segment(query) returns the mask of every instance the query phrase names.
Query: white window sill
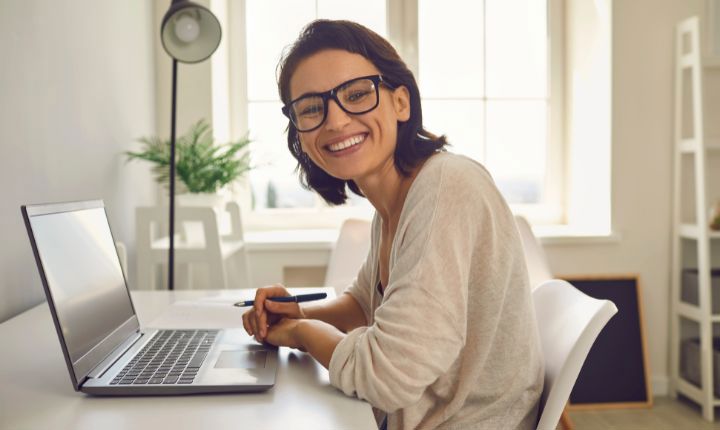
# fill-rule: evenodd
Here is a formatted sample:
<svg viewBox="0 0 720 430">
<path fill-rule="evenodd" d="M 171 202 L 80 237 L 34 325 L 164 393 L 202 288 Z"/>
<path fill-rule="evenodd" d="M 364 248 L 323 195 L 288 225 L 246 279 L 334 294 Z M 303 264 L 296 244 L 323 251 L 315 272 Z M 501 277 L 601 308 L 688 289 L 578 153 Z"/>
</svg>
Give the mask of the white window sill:
<svg viewBox="0 0 720 430">
<path fill-rule="evenodd" d="M 269 230 L 245 232 L 245 240 L 248 251 L 327 251 L 332 250 L 339 234 L 339 229 L 290 229 L 288 230 Z M 605 233 L 588 230 L 582 230 L 565 225 L 534 227 L 534 232 L 543 245 L 549 246 L 556 245 L 582 245 L 619 243 L 621 239 L 620 233 L 615 232 Z"/>
<path fill-rule="evenodd" d="M 608 244 L 619 243 L 622 238 L 618 232 L 612 231 L 601 231 L 565 225 L 549 225 L 545 226 L 538 226 L 533 228 L 533 232 L 543 245 L 547 246 L 558 245 L 579 245 L 602 244 Z"/>
<path fill-rule="evenodd" d="M 248 251 L 313 251 L 317 250 L 322 251 L 328 251 L 332 249 L 338 237 L 339 233 L 339 229 L 294 229 L 290 230 L 271 230 L 246 232 L 244 236 L 246 245 Z"/>
</svg>

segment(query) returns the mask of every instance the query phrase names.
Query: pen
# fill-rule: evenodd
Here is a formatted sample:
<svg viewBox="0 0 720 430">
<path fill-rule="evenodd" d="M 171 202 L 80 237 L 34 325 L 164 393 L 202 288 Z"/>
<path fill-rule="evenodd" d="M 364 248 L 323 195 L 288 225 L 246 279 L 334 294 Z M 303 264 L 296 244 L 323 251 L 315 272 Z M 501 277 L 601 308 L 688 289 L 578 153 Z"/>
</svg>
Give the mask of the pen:
<svg viewBox="0 0 720 430">
<path fill-rule="evenodd" d="M 288 296 L 268 297 L 267 299 L 272 301 L 279 302 L 293 302 L 298 303 L 302 302 L 319 300 L 327 298 L 327 293 L 312 293 L 310 294 L 301 294 L 293 296 Z M 254 306 L 254 300 L 246 300 L 246 301 L 235 302 L 233 306 L 242 307 Z"/>
</svg>

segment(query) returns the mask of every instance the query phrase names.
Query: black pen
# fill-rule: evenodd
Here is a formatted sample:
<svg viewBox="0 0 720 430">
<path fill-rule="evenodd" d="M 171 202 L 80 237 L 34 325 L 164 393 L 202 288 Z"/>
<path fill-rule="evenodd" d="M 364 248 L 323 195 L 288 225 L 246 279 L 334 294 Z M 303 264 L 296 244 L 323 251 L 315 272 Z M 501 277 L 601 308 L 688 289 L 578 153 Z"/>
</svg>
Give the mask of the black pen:
<svg viewBox="0 0 720 430">
<path fill-rule="evenodd" d="M 293 296 L 284 296 L 268 297 L 267 299 L 272 301 L 279 302 L 293 302 L 297 303 L 325 299 L 328 295 L 325 293 L 312 293 L 310 294 L 301 294 Z M 242 307 L 254 306 L 254 300 L 246 300 L 246 301 L 235 302 L 233 306 Z"/>
</svg>

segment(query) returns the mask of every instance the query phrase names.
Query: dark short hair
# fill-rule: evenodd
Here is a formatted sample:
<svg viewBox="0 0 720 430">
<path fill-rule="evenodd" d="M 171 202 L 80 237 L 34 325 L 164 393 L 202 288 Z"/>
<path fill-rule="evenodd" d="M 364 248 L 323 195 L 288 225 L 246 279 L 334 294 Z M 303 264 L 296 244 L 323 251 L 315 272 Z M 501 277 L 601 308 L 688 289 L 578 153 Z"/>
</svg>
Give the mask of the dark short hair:
<svg viewBox="0 0 720 430">
<path fill-rule="evenodd" d="M 290 90 L 290 79 L 301 61 L 318 52 L 329 49 L 338 49 L 361 55 L 370 61 L 380 72 L 383 77 L 394 87 L 405 86 L 409 92 L 411 113 L 409 120 L 398 124 L 397 143 L 394 155 L 394 164 L 399 173 L 404 176 L 408 176 L 411 170 L 434 153 L 442 150 L 447 143 L 444 136 L 437 137 L 423 128 L 419 88 L 412 73 L 389 42 L 371 30 L 361 25 L 350 21 L 321 19 L 313 21 L 302 30 L 297 40 L 287 49 L 278 65 L 278 88 L 281 100 L 286 105 L 291 101 Z M 288 148 L 298 162 L 297 169 L 302 187 L 309 189 L 313 189 L 321 195 L 328 204 L 335 205 L 343 204 L 347 200 L 346 185 L 356 194 L 364 196 L 353 180 L 345 180 L 333 177 L 316 165 L 301 148 L 297 130 L 289 120 L 287 130 Z"/>
</svg>

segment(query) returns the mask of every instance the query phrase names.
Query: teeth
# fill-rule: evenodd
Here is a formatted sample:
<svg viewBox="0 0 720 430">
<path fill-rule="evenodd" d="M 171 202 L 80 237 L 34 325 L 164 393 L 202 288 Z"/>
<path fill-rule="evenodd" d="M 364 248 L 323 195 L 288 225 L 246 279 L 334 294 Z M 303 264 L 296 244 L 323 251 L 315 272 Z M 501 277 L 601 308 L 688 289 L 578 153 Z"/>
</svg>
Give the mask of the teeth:
<svg viewBox="0 0 720 430">
<path fill-rule="evenodd" d="M 363 141 L 365 137 L 364 135 L 359 135 L 347 139 L 341 142 L 336 143 L 328 146 L 328 149 L 332 152 L 336 152 L 348 148 L 357 144 Z"/>
</svg>

